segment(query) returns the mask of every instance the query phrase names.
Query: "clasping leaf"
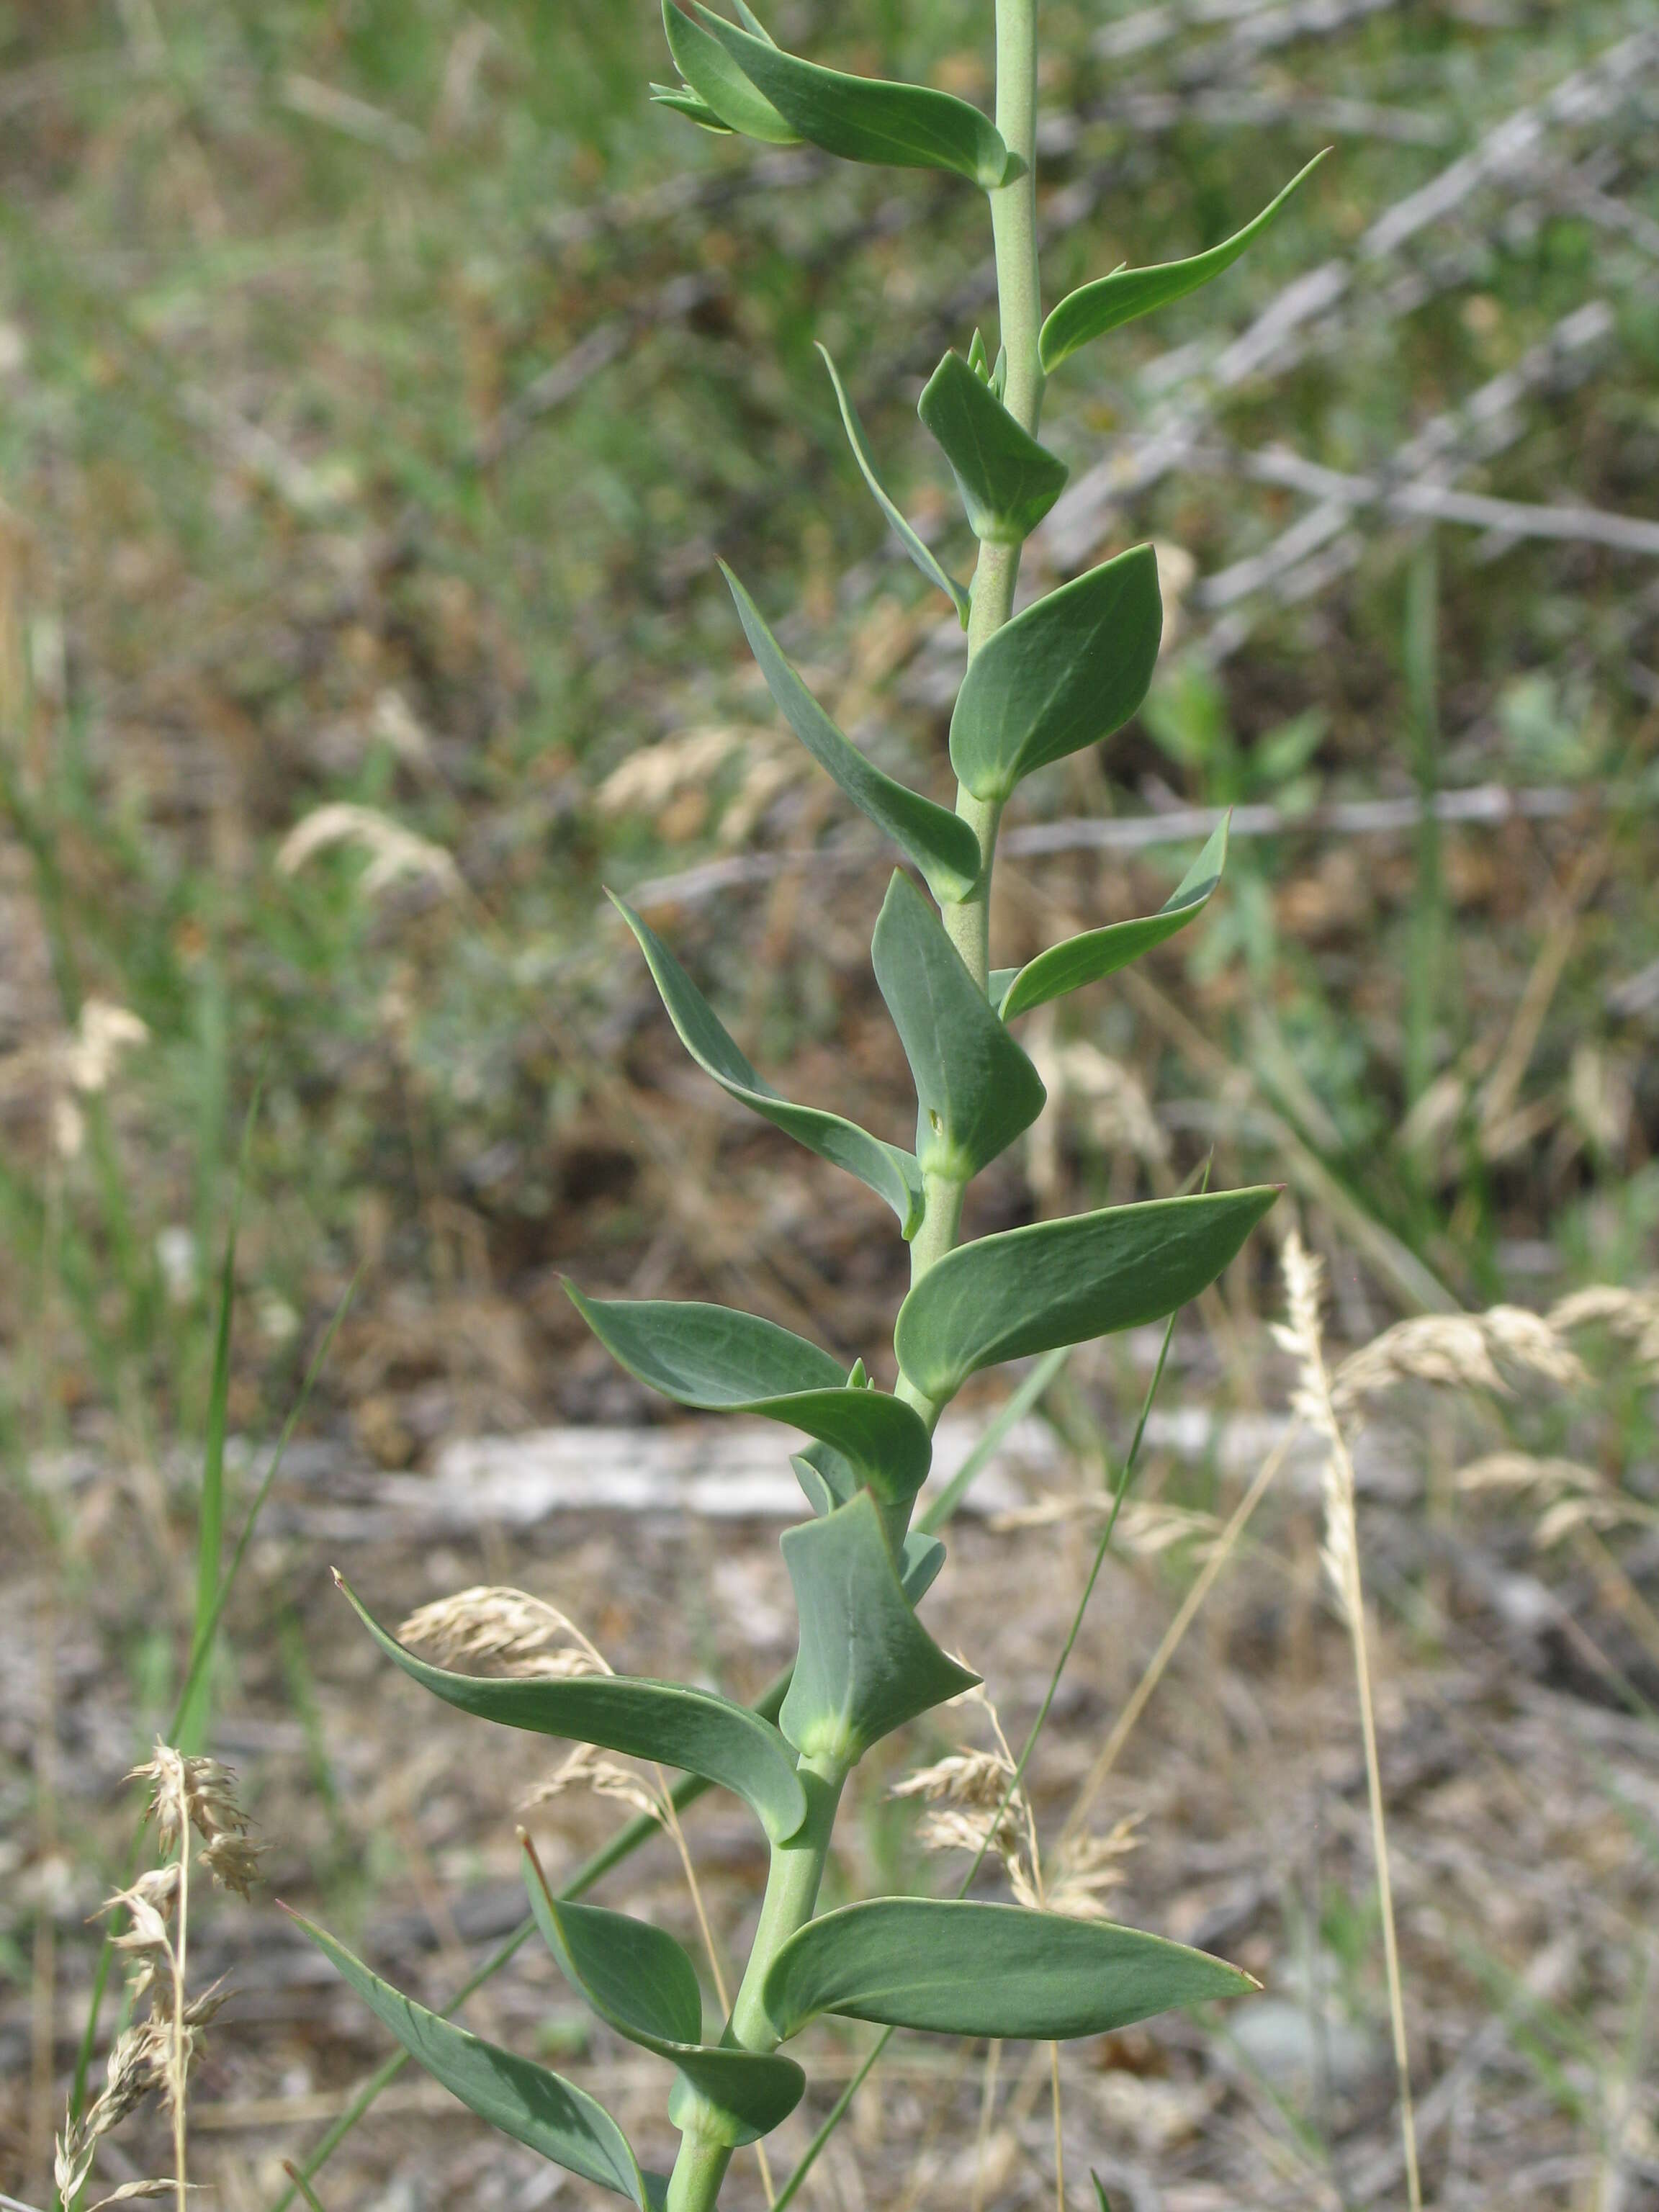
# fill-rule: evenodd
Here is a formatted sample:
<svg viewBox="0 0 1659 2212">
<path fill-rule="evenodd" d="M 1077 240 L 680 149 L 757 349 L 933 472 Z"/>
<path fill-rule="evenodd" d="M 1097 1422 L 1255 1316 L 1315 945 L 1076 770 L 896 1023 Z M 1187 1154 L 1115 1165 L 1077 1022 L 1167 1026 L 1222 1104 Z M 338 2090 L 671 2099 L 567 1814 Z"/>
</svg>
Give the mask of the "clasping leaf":
<svg viewBox="0 0 1659 2212">
<path fill-rule="evenodd" d="M 704 1410 L 755 1414 L 791 1424 L 842 1453 L 885 1501 L 898 1503 L 914 1497 L 931 1463 L 931 1441 L 926 1425 L 908 1403 L 872 1389 L 851 1388 L 831 1355 L 773 1322 L 732 1310 L 699 1302 L 593 1300 L 567 1283 L 573 1303 L 611 1355 L 639 1379 L 674 1401 Z"/>
<path fill-rule="evenodd" d="M 763 1982 L 763 2002 L 781 2040 L 793 2035 L 813 2017 L 824 2011 L 872 2022 L 962 2036 L 1056 2040 L 1110 2032 L 1173 2006 L 1242 1994 L 1256 1986 L 1248 1974 L 1203 1953 L 1131 1928 L 989 1903 L 890 1898 L 842 1907 L 809 1922 L 780 1950 Z"/>
<path fill-rule="evenodd" d="M 690 90 L 696 106 L 689 106 L 684 96 L 653 88 L 658 103 L 675 107 L 706 126 L 723 129 L 773 144 L 796 144 L 800 138 L 715 37 L 672 0 L 663 0 L 664 27 L 671 54 Z"/>
<path fill-rule="evenodd" d="M 1087 342 L 1191 292 L 1228 269 L 1273 221 L 1297 189 L 1326 157 L 1327 149 L 1312 160 L 1255 219 L 1231 238 L 1204 252 L 1184 260 L 1136 270 L 1121 268 L 1069 295 L 1053 310 L 1042 326 L 1038 344 L 1042 368 L 1048 372 Z"/>
<path fill-rule="evenodd" d="M 1006 1022 L 1054 998 L 1115 973 L 1180 931 L 1201 913 L 1218 885 L 1224 867 L 1229 818 L 1224 817 L 1164 907 L 1156 915 L 1125 921 L 1083 933 L 1044 951 L 1011 976 L 1000 995 L 1000 1012 Z"/>
<path fill-rule="evenodd" d="M 559 1900 L 551 1891 L 527 1837 L 520 1831 L 532 1914 L 566 1978 L 596 2014 L 625 2039 L 675 2063 L 697 2106 L 698 2131 L 735 2147 L 757 2140 L 787 2118 L 805 2093 L 805 2075 L 794 2062 L 782 2056 L 703 2045 L 701 1993 L 691 1960 L 671 1934 L 628 1915 Z M 677 2091 L 669 2110 L 677 2124 L 683 2124 Z"/>
<path fill-rule="evenodd" d="M 415 2002 L 380 1978 L 326 1933 L 297 1914 L 289 1915 L 420 2065 L 478 2117 L 562 2167 L 624 2197 L 645 2212 L 660 2202 L 663 2185 L 657 2177 L 645 2175 L 619 2126 L 593 2098 L 549 2069 L 485 2040 Z"/>
<path fill-rule="evenodd" d="M 800 1617 L 799 1651 L 779 1720 L 783 1733 L 805 1757 L 851 1767 L 871 1744 L 916 1715 L 974 1686 L 980 1679 L 951 1660 L 926 1632 L 902 1589 L 875 1500 L 862 1490 L 843 1506 L 786 1532 L 781 1541 Z M 935 1564 L 931 1553 L 917 1553 L 913 1572 Z"/>
<path fill-rule="evenodd" d="M 941 903 L 964 900 L 977 883 L 981 863 L 978 842 L 971 826 L 953 811 L 908 789 L 878 769 L 848 739 L 810 693 L 783 652 L 748 592 L 724 563 L 720 563 L 746 635 L 777 707 L 806 749 L 866 816 L 884 831 L 919 870 Z"/>
<path fill-rule="evenodd" d="M 1132 549 L 1036 601 L 996 632 L 970 662 L 951 719 L 949 752 L 958 777 L 976 799 L 1000 803 L 1024 776 L 1111 734 L 1137 710 L 1146 695 L 1157 659 L 1163 620 L 1156 563 L 1150 544 Z"/>
<path fill-rule="evenodd" d="M 1009 184 L 1025 173 L 1023 160 L 1010 150 L 989 118 L 966 101 L 930 88 L 860 77 L 820 67 L 779 49 L 768 38 L 739 29 L 695 0 L 696 18 L 723 46 L 752 85 L 799 136 L 840 157 L 856 161 L 955 172 L 989 191 Z M 702 84 L 696 86 L 714 107 L 720 105 Z"/>
<path fill-rule="evenodd" d="M 915 1079 L 918 1099 L 917 1155 L 923 1172 L 964 1182 L 1000 1153 L 1036 1119 L 1047 1095 L 1036 1068 L 976 984 L 933 910 L 906 875 L 895 872 L 874 932 L 872 954 L 878 982 L 896 1027 Z"/>
<path fill-rule="evenodd" d="M 952 601 L 963 629 L 967 629 L 970 611 L 969 593 L 945 571 L 880 483 L 862 423 L 827 349 L 820 343 L 817 345 L 829 371 L 849 444 L 863 478 L 901 544 L 920 571 Z"/>
<path fill-rule="evenodd" d="M 917 411 L 951 466 L 974 533 L 982 541 L 1003 544 L 1021 544 L 1051 508 L 1067 479 L 1068 468 L 1024 428 L 968 362 L 952 349 L 947 352 L 921 393 Z"/>
<path fill-rule="evenodd" d="M 1236 1256 L 1249 1231 L 1273 1203 L 1279 1188 L 1273 1186 L 1144 1202 L 1030 1225 L 985 1237 L 943 1255 L 914 1285 L 900 1310 L 894 1338 L 901 1370 L 914 1387 L 936 1403 L 950 1399 L 969 1376 L 986 1365 L 1084 1341 L 1167 1316 L 1206 1287 Z"/>
<path fill-rule="evenodd" d="M 788 1841 L 805 1818 L 805 1802 L 791 1754 L 777 1728 L 757 1714 L 708 1691 L 632 1676 L 605 1674 L 564 1678 L 483 1678 L 453 1673 L 420 1659 L 383 1629 L 337 1575 L 341 1589 L 381 1650 L 413 1680 L 460 1711 L 531 1732 L 569 1739 L 684 1770 L 729 1789 L 751 1806 L 772 1842 Z"/>
<path fill-rule="evenodd" d="M 758 1075 L 671 951 L 641 918 L 614 893 L 609 896 L 639 944 L 669 1016 L 692 1059 L 727 1093 L 827 1160 L 854 1175 L 891 1206 L 907 1240 L 913 1235 L 921 1218 L 923 1196 L 920 1170 L 914 1155 L 879 1140 L 841 1115 L 784 1100 Z"/>
</svg>

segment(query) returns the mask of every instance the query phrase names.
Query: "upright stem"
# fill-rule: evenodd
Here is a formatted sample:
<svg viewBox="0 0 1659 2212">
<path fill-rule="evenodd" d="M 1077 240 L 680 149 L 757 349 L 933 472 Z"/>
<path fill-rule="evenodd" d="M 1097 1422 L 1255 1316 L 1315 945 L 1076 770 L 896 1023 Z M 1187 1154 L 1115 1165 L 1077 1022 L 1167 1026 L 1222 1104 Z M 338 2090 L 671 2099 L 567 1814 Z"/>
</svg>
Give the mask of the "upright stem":
<svg viewBox="0 0 1659 2212">
<path fill-rule="evenodd" d="M 1044 381 L 1038 350 L 1040 303 L 1036 228 L 1035 161 L 1036 0 L 996 0 L 997 125 L 1007 146 L 1024 159 L 1024 174 L 990 197 L 998 283 L 1000 339 L 1008 358 L 1004 402 L 1025 429 L 1036 434 Z M 799 1772 L 809 1803 L 807 1820 L 789 1845 L 775 1848 L 756 1938 L 727 2027 L 726 2039 L 744 2049 L 769 2051 L 776 2043 L 760 1996 L 767 1972 L 781 1946 L 813 1915 L 844 1778 L 842 1771 L 802 1760 Z M 981 850 L 981 875 L 970 898 L 943 908 L 944 924 L 981 990 L 989 988 L 988 905 L 1000 804 L 980 801 L 959 787 L 957 811 L 974 827 Z M 732 2154 L 689 2117 L 668 2189 L 667 2212 L 712 2212 Z M 982 544 L 975 577 L 968 642 L 969 661 L 1012 614 L 1021 549 Z M 952 1248 L 957 1237 L 964 1183 L 929 1177 L 925 1218 L 910 1249 L 913 1284 Z M 897 1389 L 932 1425 L 940 1410 L 901 1376 Z"/>
<path fill-rule="evenodd" d="M 995 121 L 1006 144 L 1022 157 L 1026 167 L 1019 179 L 989 195 L 995 253 L 1000 343 L 1007 358 L 1004 403 L 1025 430 L 1036 434 L 1045 382 L 1037 345 L 1041 316 L 1036 214 L 1036 0 L 996 0 L 997 88 Z M 988 986 L 989 897 L 1000 807 L 959 787 L 956 811 L 975 828 L 982 855 L 980 878 L 969 899 L 944 908 L 945 929 L 982 989 Z M 968 643 L 969 661 L 1012 613 L 1021 548 L 986 544 L 981 545 L 975 575 Z"/>
<path fill-rule="evenodd" d="M 726 2032 L 725 2041 L 749 2051 L 770 2052 L 777 2040 L 761 1996 L 765 1978 L 781 1948 L 814 1913 L 845 1776 L 842 1767 L 804 1758 L 798 1770 L 807 1804 L 807 1817 L 794 1838 L 773 1849 L 766 1892 L 750 1956 Z M 694 2116 L 687 2118 L 670 2184 L 666 2212 L 708 2212 L 715 2204 L 732 2152 L 712 2133 L 700 2132 Z"/>
</svg>

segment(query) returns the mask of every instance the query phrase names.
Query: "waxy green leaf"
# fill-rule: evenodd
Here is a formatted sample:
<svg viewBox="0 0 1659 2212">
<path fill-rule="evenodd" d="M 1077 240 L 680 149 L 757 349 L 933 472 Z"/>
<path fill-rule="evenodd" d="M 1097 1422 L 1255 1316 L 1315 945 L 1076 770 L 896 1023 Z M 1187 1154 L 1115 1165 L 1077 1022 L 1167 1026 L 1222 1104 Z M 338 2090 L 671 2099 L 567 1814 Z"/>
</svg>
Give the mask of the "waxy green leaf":
<svg viewBox="0 0 1659 2212">
<path fill-rule="evenodd" d="M 941 1540 L 923 1532 L 913 1530 L 905 1534 L 900 1563 L 900 1581 L 906 1599 L 913 1607 L 920 1602 L 944 1566 L 947 1549 Z"/>
<path fill-rule="evenodd" d="M 731 135 L 730 127 L 704 102 L 685 87 L 673 87 L 653 83 L 649 86 L 649 97 L 653 104 L 678 113 L 704 129 L 718 135 Z"/>
<path fill-rule="evenodd" d="M 1154 915 L 1125 921 L 1088 932 L 1050 948 L 1008 976 L 999 996 L 1000 1015 L 1006 1022 L 1053 999 L 1111 975 L 1182 929 L 1201 912 L 1218 887 L 1225 862 L 1228 821 L 1224 818 L 1164 906 Z"/>
<path fill-rule="evenodd" d="M 983 542 L 1015 545 L 1023 543 L 1053 506 L 1070 474 L 1066 465 L 1025 430 L 967 361 L 953 350 L 947 352 L 921 393 L 917 412 L 951 465 L 973 532 Z"/>
<path fill-rule="evenodd" d="M 923 574 L 951 599 L 963 630 L 968 627 L 971 603 L 968 591 L 946 572 L 884 489 L 877 476 L 873 458 L 861 422 L 827 349 L 820 343 L 817 345 L 830 375 L 847 435 L 857 465 L 872 494 L 906 552 Z"/>
<path fill-rule="evenodd" d="M 723 128 L 767 143 L 779 145 L 799 143 L 799 137 L 718 39 L 672 0 L 663 0 L 664 27 L 672 57 L 694 96 L 711 111 Z"/>
<path fill-rule="evenodd" d="M 672 951 L 641 918 L 612 892 L 611 901 L 638 941 L 671 1019 L 691 1057 L 727 1093 L 824 1158 L 849 1172 L 890 1205 L 907 1239 L 914 1234 L 922 1215 L 923 1194 L 919 1164 L 912 1154 L 880 1141 L 841 1115 L 784 1100 L 756 1072 Z"/>
<path fill-rule="evenodd" d="M 550 1736 L 566 1738 L 681 1769 L 729 1789 L 752 1808 L 772 1842 L 787 1841 L 801 1826 L 807 1809 L 793 1757 L 777 1729 L 753 1711 L 704 1690 L 627 1675 L 606 1674 L 544 1679 L 482 1678 L 452 1673 L 418 1658 L 378 1624 L 341 1577 L 341 1589 L 381 1650 L 413 1680 L 457 1710 L 492 1722 Z"/>
<path fill-rule="evenodd" d="M 966 101 L 927 87 L 866 78 L 820 67 L 779 49 L 768 40 L 737 28 L 695 0 L 696 18 L 719 40 L 748 79 L 799 137 L 843 159 L 861 162 L 953 171 L 989 191 L 1007 185 L 1025 173 L 1024 161 L 1010 150 L 989 118 Z M 698 85 L 714 107 L 720 104 Z"/>
<path fill-rule="evenodd" d="M 801 2068 L 786 2057 L 703 2045 L 701 1996 L 693 1963 L 672 1936 L 628 1915 L 556 1899 L 526 1839 L 525 1875 L 532 1916 L 566 1978 L 594 2012 L 627 2039 L 674 2063 L 697 2106 L 698 2132 L 735 2147 L 755 2141 L 778 2125 L 797 2106 L 806 2085 Z M 678 2089 L 670 2116 L 681 2124 Z"/>
<path fill-rule="evenodd" d="M 901 1370 L 915 1387 L 936 1404 L 951 1398 L 969 1375 L 989 1364 L 1085 1341 L 1165 1317 L 1206 1287 L 1234 1258 L 1251 1229 L 1279 1195 L 1277 1187 L 1255 1187 L 1237 1191 L 1155 1200 L 1040 1223 L 983 1237 L 943 1255 L 913 1287 L 899 1311 L 895 1341 Z"/>
<path fill-rule="evenodd" d="M 848 1503 L 861 1486 L 857 1468 L 842 1455 L 819 1443 L 793 1456 L 791 1464 L 813 1514 L 827 1514 L 838 1504 Z"/>
<path fill-rule="evenodd" d="M 851 1767 L 871 1744 L 921 1712 L 975 1686 L 979 1679 L 947 1657 L 922 1627 L 902 1590 L 876 1501 L 862 1491 L 846 1505 L 787 1531 L 781 1540 L 800 1619 L 799 1651 L 779 1720 L 783 1733 L 805 1757 Z"/>
<path fill-rule="evenodd" d="M 811 1921 L 784 1945 L 766 1975 L 762 1998 L 781 2039 L 793 2036 L 814 2016 L 827 2012 L 878 2023 L 963 2036 L 1058 2040 L 1113 2031 L 1174 2006 L 1243 1994 L 1255 1986 L 1249 1976 L 1212 1956 L 1133 1929 L 993 1903 L 892 1898 L 848 1905 Z"/>
<path fill-rule="evenodd" d="M 751 1413 L 791 1424 L 845 1455 L 881 1496 L 891 1500 L 909 1498 L 925 1478 L 931 1456 L 931 1438 L 919 1415 L 903 1401 L 872 1389 L 850 1388 L 836 1360 L 810 1342 L 760 1317 L 698 1302 L 592 1300 L 567 1283 L 567 1291 L 593 1332 L 617 1361 L 646 1384 L 677 1402 L 705 1410 Z"/>
<path fill-rule="evenodd" d="M 907 876 L 896 871 L 875 927 L 872 955 L 878 983 L 896 1027 L 915 1079 L 918 1099 L 917 1154 L 922 1172 L 964 1182 L 1000 1153 L 1036 1120 L 1045 1102 L 1046 1091 L 1036 1070 L 975 983 L 935 913 Z"/>
<path fill-rule="evenodd" d="M 1139 269 L 1122 268 L 1072 293 L 1054 309 L 1042 326 L 1038 346 L 1043 370 L 1050 371 L 1085 343 L 1194 290 L 1229 268 L 1274 220 L 1297 189 L 1326 157 L 1327 149 L 1314 158 L 1254 220 L 1229 239 L 1206 252 L 1181 261 Z"/>
<path fill-rule="evenodd" d="M 940 902 L 960 902 L 969 895 L 978 880 L 981 861 L 977 840 L 969 824 L 951 811 L 910 790 L 878 769 L 847 738 L 806 689 L 743 586 L 722 563 L 744 631 L 777 707 L 804 745 L 848 797 L 911 859 Z"/>
<path fill-rule="evenodd" d="M 645 2212 L 660 2199 L 661 2183 L 644 2175 L 620 2127 L 589 2094 L 540 2065 L 484 2040 L 416 2003 L 376 1975 L 325 1932 L 295 1913 L 289 1915 L 420 2065 L 478 2117 L 562 2168 L 623 2197 Z"/>
<path fill-rule="evenodd" d="M 1156 564 L 1150 544 L 1132 549 L 1035 602 L 994 634 L 969 665 L 951 723 L 950 755 L 960 781 L 980 800 L 1000 803 L 1033 770 L 1108 737 L 1133 714 L 1144 698 L 1157 660 L 1163 618 Z"/>
</svg>

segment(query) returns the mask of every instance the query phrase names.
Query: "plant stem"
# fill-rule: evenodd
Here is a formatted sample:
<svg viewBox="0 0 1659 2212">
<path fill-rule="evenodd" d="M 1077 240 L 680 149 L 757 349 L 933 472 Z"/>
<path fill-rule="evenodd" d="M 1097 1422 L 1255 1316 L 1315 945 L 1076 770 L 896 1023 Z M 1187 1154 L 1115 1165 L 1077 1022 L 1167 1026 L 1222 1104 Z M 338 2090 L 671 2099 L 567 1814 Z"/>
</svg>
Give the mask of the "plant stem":
<svg viewBox="0 0 1659 2212">
<path fill-rule="evenodd" d="M 1027 431 L 1036 434 L 1045 381 L 1037 344 L 1041 315 L 1036 205 L 1036 0 L 996 0 L 996 125 L 1006 145 L 1024 161 L 1024 174 L 989 196 L 995 256 L 1000 343 L 1007 357 L 1004 404 Z M 969 899 L 944 908 L 945 927 L 981 988 L 988 987 L 989 897 L 1000 805 L 979 799 L 959 787 L 956 811 L 976 830 L 982 858 L 980 878 Z M 975 573 L 968 643 L 969 662 L 1012 614 L 1021 548 L 983 544 Z"/>
<path fill-rule="evenodd" d="M 1025 164 L 1023 176 L 990 196 L 996 263 L 1000 342 L 1008 356 L 1004 403 L 1025 429 L 1036 434 L 1045 380 L 1038 349 L 1040 309 L 1036 198 L 1036 0 L 996 0 L 996 125 L 1006 143 Z"/>
<path fill-rule="evenodd" d="M 834 1764 L 803 1759 L 799 1771 L 807 1805 L 807 1817 L 794 1838 L 773 1849 L 766 1892 L 750 1955 L 724 2039 L 746 2050 L 769 2053 L 778 2040 L 762 1999 L 766 1975 L 781 1947 L 813 1916 L 845 1778 L 845 1770 Z M 731 2160 L 731 2148 L 691 2125 L 685 2130 L 670 2180 L 667 2212 L 711 2212 Z"/>
<path fill-rule="evenodd" d="M 185 2021 L 188 1929 L 188 1898 L 191 1828 L 182 1802 L 179 1809 L 180 1832 L 176 1928 L 173 1962 L 173 2048 L 168 2087 L 173 2149 L 176 2212 L 187 2212 L 186 2146 L 186 2081 L 189 2047 Z"/>
</svg>

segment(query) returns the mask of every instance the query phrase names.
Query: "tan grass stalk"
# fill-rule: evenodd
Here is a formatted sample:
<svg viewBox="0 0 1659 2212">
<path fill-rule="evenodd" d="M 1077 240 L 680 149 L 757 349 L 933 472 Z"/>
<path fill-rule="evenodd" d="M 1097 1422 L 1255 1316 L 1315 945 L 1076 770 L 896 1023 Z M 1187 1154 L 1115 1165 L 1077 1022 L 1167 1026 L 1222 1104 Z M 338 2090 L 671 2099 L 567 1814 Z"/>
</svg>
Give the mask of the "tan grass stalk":
<svg viewBox="0 0 1659 2212">
<path fill-rule="evenodd" d="M 982 2083 L 980 2118 L 976 2134 L 974 2178 L 969 2212 L 983 2212 L 987 2179 L 987 2156 L 994 2112 L 1002 2045 L 1000 2040 L 993 2039 L 988 2045 Z"/>
<path fill-rule="evenodd" d="M 1194 1619 L 1237 1547 L 1251 1517 L 1287 1457 L 1294 1433 L 1289 1431 L 1267 1456 L 1223 1529 L 1083 1782 L 1062 1832 L 1062 1845 L 1078 1833 Z"/>
<path fill-rule="evenodd" d="M 1401 1981 L 1388 1851 L 1357 1529 L 1356 1485 L 1352 1462 L 1335 1409 L 1324 1361 L 1319 1314 L 1321 1267 L 1292 1228 L 1283 1253 L 1290 1322 L 1274 1329 L 1279 1342 L 1298 1361 L 1299 1378 L 1293 1409 L 1327 1443 L 1323 1561 L 1349 1632 L 1355 1667 L 1389 1986 L 1392 2032 L 1399 2087 L 1407 2199 L 1412 2212 L 1419 2212 L 1422 2203 Z"/>
</svg>

